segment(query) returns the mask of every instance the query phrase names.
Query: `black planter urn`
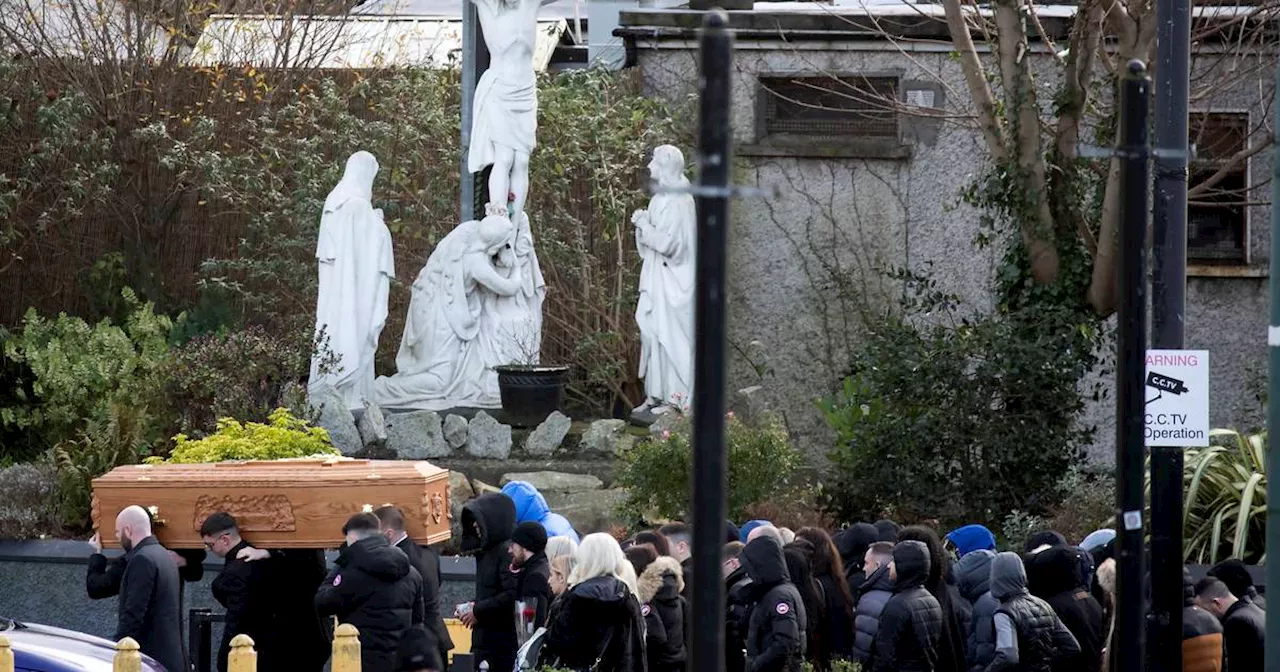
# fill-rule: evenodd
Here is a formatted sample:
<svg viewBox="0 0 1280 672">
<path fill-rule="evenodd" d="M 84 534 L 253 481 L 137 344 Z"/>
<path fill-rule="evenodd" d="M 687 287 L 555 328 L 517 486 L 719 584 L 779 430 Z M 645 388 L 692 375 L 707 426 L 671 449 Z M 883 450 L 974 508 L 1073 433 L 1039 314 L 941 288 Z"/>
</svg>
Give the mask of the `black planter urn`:
<svg viewBox="0 0 1280 672">
<path fill-rule="evenodd" d="M 502 365 L 493 368 L 497 372 L 503 413 L 508 423 L 522 427 L 530 427 L 538 425 L 551 413 L 560 409 L 563 399 L 569 366 L 519 365 Z"/>
</svg>

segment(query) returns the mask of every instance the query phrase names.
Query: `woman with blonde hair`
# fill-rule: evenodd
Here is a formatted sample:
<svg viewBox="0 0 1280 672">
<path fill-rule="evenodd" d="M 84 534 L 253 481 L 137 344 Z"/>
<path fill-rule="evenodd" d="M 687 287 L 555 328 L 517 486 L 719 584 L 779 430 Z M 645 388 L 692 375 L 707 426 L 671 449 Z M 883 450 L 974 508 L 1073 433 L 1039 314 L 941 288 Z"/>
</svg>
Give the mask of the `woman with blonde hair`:
<svg viewBox="0 0 1280 672">
<path fill-rule="evenodd" d="M 584 538 L 573 556 L 573 568 L 568 577 L 568 588 L 552 608 L 540 657 L 541 665 L 580 671 L 643 672 L 646 668 L 643 616 L 636 595 L 636 574 L 617 542 L 607 534 L 597 533 Z"/>
<path fill-rule="evenodd" d="M 566 536 L 553 536 L 548 539 L 547 545 L 544 551 L 549 560 L 554 560 L 559 557 L 564 556 L 573 556 L 577 549 L 577 544 L 574 539 Z"/>
</svg>

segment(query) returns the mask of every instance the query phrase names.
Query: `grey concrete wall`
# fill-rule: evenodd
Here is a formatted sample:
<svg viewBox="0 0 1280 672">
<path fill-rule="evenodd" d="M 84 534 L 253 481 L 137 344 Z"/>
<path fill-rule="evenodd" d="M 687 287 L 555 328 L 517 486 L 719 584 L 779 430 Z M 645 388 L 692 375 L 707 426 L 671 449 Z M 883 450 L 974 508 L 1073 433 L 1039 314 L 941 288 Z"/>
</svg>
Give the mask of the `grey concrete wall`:
<svg viewBox="0 0 1280 672">
<path fill-rule="evenodd" d="M 797 440 L 815 458 L 826 452 L 833 440 L 812 400 L 835 390 L 850 351 L 899 289 L 877 272 L 893 265 L 932 273 L 945 290 L 961 295 L 977 311 L 991 308 L 991 283 L 1000 250 L 976 248 L 980 213 L 960 203 L 960 192 L 986 169 L 987 150 L 976 130 L 961 117 L 943 121 L 907 118 L 902 131 L 911 155 L 904 159 L 751 155 L 756 139 L 756 77 L 769 74 L 898 73 L 906 88 L 932 85 L 941 111 L 960 117 L 970 112 L 961 71 L 947 49 L 914 43 L 783 41 L 739 38 L 735 52 L 733 98 L 738 183 L 780 190 L 777 198 L 740 200 L 735 204 L 730 254 L 730 328 L 732 384 L 759 385 L 761 364 L 767 364 L 766 384 Z M 1256 427 L 1262 411 L 1251 384 L 1265 362 L 1266 278 L 1199 277 L 1189 280 L 1186 347 L 1210 349 L 1212 422 L 1216 426 Z M 687 40 L 641 38 L 636 41 L 637 63 L 649 92 L 678 100 L 694 94 L 697 81 L 696 43 Z M 1249 109 L 1257 120 L 1266 114 L 1256 78 L 1240 77 L 1192 107 L 1204 111 Z M 1090 456 L 1101 463 L 1113 460 L 1114 400 L 1110 396 L 1090 405 L 1081 420 L 1099 426 L 1099 439 Z M 1250 209 L 1250 275 L 1267 265 L 1268 207 Z M 1043 106 L 1050 107 L 1056 70 L 1047 52 L 1035 55 Z M 1250 162 L 1255 184 L 1270 172 L 1270 160 L 1259 155 Z M 1197 83 L 1214 84 L 1213 71 L 1204 59 L 1197 62 Z M 1109 382 L 1112 373 L 1102 366 L 1095 377 Z"/>
</svg>

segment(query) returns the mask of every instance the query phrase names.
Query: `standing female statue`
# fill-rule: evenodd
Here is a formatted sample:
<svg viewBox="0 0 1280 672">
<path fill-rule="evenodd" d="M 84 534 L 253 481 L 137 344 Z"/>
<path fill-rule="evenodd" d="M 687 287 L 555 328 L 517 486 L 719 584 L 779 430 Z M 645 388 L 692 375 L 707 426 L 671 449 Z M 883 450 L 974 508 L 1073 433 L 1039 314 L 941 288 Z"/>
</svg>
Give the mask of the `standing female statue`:
<svg viewBox="0 0 1280 672">
<path fill-rule="evenodd" d="M 373 401 L 374 359 L 380 333 L 387 319 L 389 286 L 395 272 L 391 236 L 383 220 L 383 212 L 372 207 L 372 185 L 379 168 L 374 156 L 362 150 L 349 157 L 343 177 L 326 199 L 323 208 L 316 252 L 319 269 L 316 334 L 322 337 L 321 348 L 312 358 L 309 387 L 312 393 L 325 384 L 332 385 L 344 399 L 348 409 L 363 408 L 366 400 Z M 332 354 L 336 362 L 325 362 L 326 354 Z"/>
</svg>

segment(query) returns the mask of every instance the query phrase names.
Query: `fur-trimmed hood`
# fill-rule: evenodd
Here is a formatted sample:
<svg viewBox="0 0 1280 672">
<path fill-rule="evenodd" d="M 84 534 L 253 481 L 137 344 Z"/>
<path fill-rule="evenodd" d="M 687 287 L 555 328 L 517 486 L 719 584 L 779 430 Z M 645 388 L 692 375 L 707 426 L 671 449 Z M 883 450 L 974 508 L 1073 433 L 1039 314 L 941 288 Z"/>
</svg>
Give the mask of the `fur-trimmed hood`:
<svg viewBox="0 0 1280 672">
<path fill-rule="evenodd" d="M 645 569 L 638 579 L 637 584 L 638 596 L 642 604 L 647 604 L 657 597 L 668 598 L 667 592 L 678 595 L 683 591 L 684 585 L 682 568 L 679 562 L 670 556 L 660 556 L 650 564 Z"/>
</svg>

